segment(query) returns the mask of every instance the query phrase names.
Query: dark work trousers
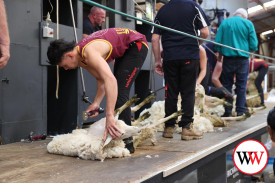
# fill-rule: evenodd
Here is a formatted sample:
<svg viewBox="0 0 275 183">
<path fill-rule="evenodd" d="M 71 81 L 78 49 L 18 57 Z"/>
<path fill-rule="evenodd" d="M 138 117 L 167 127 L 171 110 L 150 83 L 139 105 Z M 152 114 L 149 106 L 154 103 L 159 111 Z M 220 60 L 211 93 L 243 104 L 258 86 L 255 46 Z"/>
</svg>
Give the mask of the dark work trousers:
<svg viewBox="0 0 275 183">
<path fill-rule="evenodd" d="M 235 81 L 236 89 L 236 93 L 237 97 L 236 102 L 236 111 L 239 115 L 240 114 L 244 113 L 246 109 L 245 105 L 246 101 L 246 91 L 247 79 L 249 71 L 249 62 L 248 58 L 242 57 L 224 57 L 223 61 L 222 72 L 223 86 L 230 92 L 232 92 L 232 87 L 234 83 L 234 75 L 236 75 L 236 83 Z M 226 113 L 230 113 L 232 112 L 232 108 L 226 107 L 225 106 L 225 111 Z M 231 104 L 233 102 L 227 101 Z"/>
<path fill-rule="evenodd" d="M 268 70 L 268 66 L 267 64 L 263 64 L 256 70 L 258 71 L 258 75 L 255 80 L 255 85 L 257 89 L 259 94 L 260 94 L 261 100 L 261 104 L 264 105 L 264 98 L 262 85 L 261 85 Z"/>
<path fill-rule="evenodd" d="M 195 97 L 195 90 L 197 74 L 198 74 L 199 60 L 170 60 L 165 62 L 164 60 L 163 65 L 165 84 L 165 117 L 166 117 L 177 111 L 177 106 L 178 96 L 180 92 L 182 100 L 181 105 L 183 113 L 181 121 L 179 123 L 179 127 L 187 127 L 193 120 L 194 109 Z M 165 127 L 174 126 L 176 122 L 176 118 L 166 121 Z"/>
<path fill-rule="evenodd" d="M 126 103 L 129 99 L 129 95 L 131 87 L 139 72 L 145 60 L 147 55 L 148 49 L 143 43 L 139 42 L 137 43 L 131 43 L 130 46 L 125 52 L 124 56 L 116 59 L 115 61 L 114 70 L 114 76 L 116 77 L 118 86 L 118 95 L 116 105 L 115 107 L 116 109 L 120 107 Z M 130 107 L 128 107 L 119 115 L 119 119 L 123 120 L 127 125 L 131 125 L 131 112 Z"/>
</svg>

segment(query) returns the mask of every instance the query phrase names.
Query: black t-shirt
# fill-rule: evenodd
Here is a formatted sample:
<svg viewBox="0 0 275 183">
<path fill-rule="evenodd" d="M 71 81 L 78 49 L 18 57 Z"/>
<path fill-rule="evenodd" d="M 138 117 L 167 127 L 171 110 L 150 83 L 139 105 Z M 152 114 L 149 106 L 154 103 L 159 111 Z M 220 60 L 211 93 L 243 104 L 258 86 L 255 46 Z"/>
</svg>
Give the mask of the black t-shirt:
<svg viewBox="0 0 275 183">
<path fill-rule="evenodd" d="M 92 33 L 97 31 L 100 30 L 100 27 L 93 27 L 93 25 L 89 18 L 87 17 L 86 17 L 83 22 L 83 34 L 88 34 L 86 35 L 92 34 Z"/>
<path fill-rule="evenodd" d="M 205 14 L 199 5 L 191 0 L 172 0 L 162 7 L 157 14 L 155 19 L 155 23 L 160 25 L 184 32 L 194 36 L 198 36 L 198 30 L 210 25 L 208 20 Z M 152 32 L 161 35 L 164 56 L 163 59 L 164 61 L 169 60 L 192 59 L 199 59 L 199 40 L 193 38 L 168 31 L 155 27 L 154 27 Z"/>
</svg>

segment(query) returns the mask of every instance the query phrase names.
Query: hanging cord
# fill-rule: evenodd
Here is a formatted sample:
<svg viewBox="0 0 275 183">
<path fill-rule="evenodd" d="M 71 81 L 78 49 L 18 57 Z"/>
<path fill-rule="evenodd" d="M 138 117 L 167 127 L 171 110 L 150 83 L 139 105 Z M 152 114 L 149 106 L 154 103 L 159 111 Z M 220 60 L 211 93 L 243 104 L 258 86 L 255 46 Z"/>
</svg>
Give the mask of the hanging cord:
<svg viewBox="0 0 275 183">
<path fill-rule="evenodd" d="M 73 26 L 74 30 L 74 34 L 76 43 L 78 43 L 77 35 L 76 30 L 75 22 L 73 9 L 72 5 L 72 1 L 70 0 L 69 0 L 70 4 L 70 8 L 72 17 Z"/>
<path fill-rule="evenodd" d="M 91 101 L 90 102 L 88 96 L 86 96 L 86 92 L 85 83 L 83 75 L 83 70 L 80 66 L 79 68 L 80 70 L 81 80 L 83 92 L 83 94 L 82 98 L 84 102 L 92 104 Z M 77 35 L 76 30 L 74 15 L 72 4 L 72 0 L 69 0 L 70 4 L 70 8 L 72 17 L 73 24 L 74 34 L 76 43 L 78 43 Z"/>
<path fill-rule="evenodd" d="M 207 46 L 206 45 L 204 42 L 203 44 L 207 50 L 208 50 L 217 57 L 218 57 L 216 53 L 211 49 Z"/>
<path fill-rule="evenodd" d="M 53 6 L 50 0 L 49 1 L 49 3 L 51 7 L 51 11 L 48 13 L 51 14 L 53 10 Z"/>
<path fill-rule="evenodd" d="M 57 19 L 56 17 L 57 21 L 57 41 L 59 38 L 59 0 L 56 0 L 56 15 Z M 57 74 L 56 89 L 56 99 L 58 99 L 59 87 L 59 67 L 60 66 L 56 65 L 56 69 L 57 73 L 55 74 Z"/>
<path fill-rule="evenodd" d="M 148 14 L 144 11 L 143 10 L 141 6 L 139 6 L 139 4 L 134 0 L 132 1 L 139 7 L 139 11 L 140 10 L 145 14 L 143 15 L 147 15 Z"/>
</svg>

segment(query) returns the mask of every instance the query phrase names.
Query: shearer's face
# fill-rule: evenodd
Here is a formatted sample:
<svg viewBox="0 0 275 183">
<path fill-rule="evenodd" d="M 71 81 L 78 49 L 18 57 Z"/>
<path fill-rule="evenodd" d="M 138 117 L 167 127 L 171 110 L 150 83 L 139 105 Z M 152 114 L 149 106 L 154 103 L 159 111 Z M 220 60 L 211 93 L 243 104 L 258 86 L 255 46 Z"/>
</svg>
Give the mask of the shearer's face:
<svg viewBox="0 0 275 183">
<path fill-rule="evenodd" d="M 70 55 L 65 55 L 61 62 L 58 64 L 59 66 L 64 68 L 65 70 L 76 69 L 78 66 L 78 62 L 75 58 L 75 57 L 69 54 Z"/>
</svg>

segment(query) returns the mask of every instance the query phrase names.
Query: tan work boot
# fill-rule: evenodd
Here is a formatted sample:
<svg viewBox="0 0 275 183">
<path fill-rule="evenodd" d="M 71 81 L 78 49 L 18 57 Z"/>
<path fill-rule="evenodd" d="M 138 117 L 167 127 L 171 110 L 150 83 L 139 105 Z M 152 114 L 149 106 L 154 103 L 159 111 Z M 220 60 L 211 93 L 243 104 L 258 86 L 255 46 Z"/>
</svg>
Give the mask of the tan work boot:
<svg viewBox="0 0 275 183">
<path fill-rule="evenodd" d="M 174 127 L 166 127 L 164 128 L 163 137 L 166 138 L 173 138 Z"/>
<path fill-rule="evenodd" d="M 193 128 L 188 129 L 184 128 L 182 128 L 182 132 L 181 137 L 182 140 L 188 140 L 201 139 L 203 137 L 203 133 L 201 132 L 197 132 L 193 130 Z"/>
</svg>

